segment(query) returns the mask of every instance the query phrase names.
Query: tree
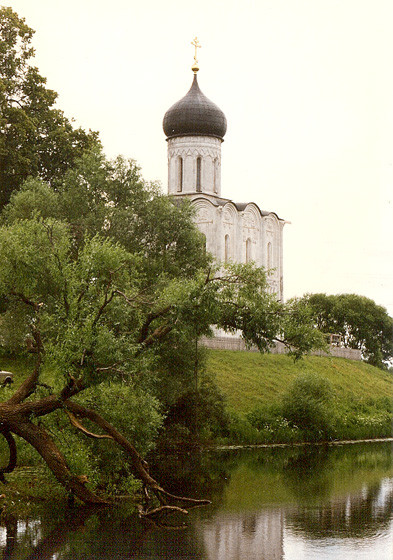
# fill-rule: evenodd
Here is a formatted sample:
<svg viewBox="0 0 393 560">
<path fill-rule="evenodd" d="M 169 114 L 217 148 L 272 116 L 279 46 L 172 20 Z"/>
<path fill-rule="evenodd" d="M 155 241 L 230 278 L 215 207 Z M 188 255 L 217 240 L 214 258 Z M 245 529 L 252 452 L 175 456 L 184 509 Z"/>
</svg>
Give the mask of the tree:
<svg viewBox="0 0 393 560">
<path fill-rule="evenodd" d="M 371 364 L 381 368 L 386 368 L 388 363 L 393 357 L 393 320 L 388 314 L 385 308 L 378 305 L 372 300 L 363 296 L 352 294 L 331 295 L 321 294 L 310 294 L 305 296 L 305 302 L 310 305 L 315 323 L 318 329 L 325 333 L 339 334 L 342 338 L 342 342 L 345 347 L 360 349 L 364 359 Z"/>
<path fill-rule="evenodd" d="M 209 335 L 212 323 L 229 330 L 241 329 L 247 342 L 256 344 L 261 350 L 267 350 L 274 340 L 279 338 L 303 351 L 319 341 L 315 330 L 307 321 L 303 303 L 292 302 L 288 308 L 267 293 L 265 272 L 250 265 L 213 266 L 205 252 L 201 235 L 192 223 L 192 210 L 189 205 L 175 206 L 152 185 L 144 183 L 135 164 L 121 159 L 109 163 L 98 150 L 86 154 L 66 174 L 57 192 L 41 181 L 32 178 L 12 198 L 3 214 L 0 232 L 0 293 L 4 302 L 0 323 L 0 336 L 4 341 L 12 330 L 14 348 L 26 347 L 35 358 L 31 373 L 19 387 L 0 404 L 0 427 L 10 449 L 10 463 L 2 472 L 9 472 L 16 464 L 14 433 L 35 448 L 63 486 L 84 502 L 102 503 L 107 499 L 89 473 L 73 474 L 58 441 L 46 426 L 47 419 L 56 414 L 69 419 L 74 429 L 95 442 L 90 452 L 99 455 L 98 443 L 103 444 L 108 438 L 123 451 L 122 465 L 129 463 L 134 473 L 160 501 L 189 505 L 196 502 L 170 496 L 149 473 L 146 464 L 129 440 L 107 418 L 123 423 L 128 431 L 126 410 L 136 402 L 142 408 L 150 406 L 156 394 L 156 371 L 171 347 L 174 356 L 194 337 L 196 323 L 200 334 Z M 166 373 L 170 377 L 173 361 L 168 360 Z M 123 401 L 117 410 L 115 404 L 122 395 Z M 106 399 L 105 406 L 100 408 L 100 400 Z"/>
<path fill-rule="evenodd" d="M 62 111 L 54 107 L 57 95 L 54 91 L 46 88 L 46 79 L 39 74 L 38 69 L 29 63 L 35 52 L 31 44 L 34 31 L 10 7 L 0 7 L 0 194 L 0 207 L 7 203 L 12 192 L 19 187 L 28 176 L 39 176 L 53 185 L 62 178 L 65 172 L 83 152 L 98 142 L 98 134 L 90 131 L 87 133 L 80 128 L 75 129 Z"/>
</svg>

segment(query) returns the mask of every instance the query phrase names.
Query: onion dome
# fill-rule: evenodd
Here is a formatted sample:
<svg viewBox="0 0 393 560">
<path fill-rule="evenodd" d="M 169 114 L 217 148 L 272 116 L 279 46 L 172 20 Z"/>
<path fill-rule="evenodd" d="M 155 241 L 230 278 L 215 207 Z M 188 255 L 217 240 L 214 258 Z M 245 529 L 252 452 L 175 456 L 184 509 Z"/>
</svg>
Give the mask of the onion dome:
<svg viewBox="0 0 393 560">
<path fill-rule="evenodd" d="M 168 139 L 181 136 L 212 136 L 223 140 L 227 127 L 226 117 L 219 107 L 207 98 L 202 92 L 199 87 L 196 74 L 195 72 L 192 85 L 187 94 L 167 111 L 164 117 L 163 124 L 164 131 Z"/>
</svg>

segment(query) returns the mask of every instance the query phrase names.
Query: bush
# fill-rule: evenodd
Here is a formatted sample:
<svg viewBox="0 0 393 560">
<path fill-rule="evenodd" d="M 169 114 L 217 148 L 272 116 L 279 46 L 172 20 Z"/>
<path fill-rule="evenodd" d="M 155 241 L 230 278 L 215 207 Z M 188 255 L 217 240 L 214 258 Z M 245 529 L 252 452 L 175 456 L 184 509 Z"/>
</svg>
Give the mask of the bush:
<svg viewBox="0 0 393 560">
<path fill-rule="evenodd" d="M 283 398 L 282 414 L 294 428 L 299 428 L 303 433 L 305 440 L 318 440 L 327 439 L 335 437 L 335 428 L 336 416 L 334 408 L 334 392 L 332 384 L 327 380 L 315 374 L 305 374 L 297 377 Z"/>
<path fill-rule="evenodd" d="M 233 444 L 247 444 L 252 445 L 264 443 L 259 430 L 249 422 L 249 420 L 233 412 L 229 415 L 228 438 L 222 443 Z"/>
<path fill-rule="evenodd" d="M 228 429 L 228 418 L 225 408 L 224 398 L 213 383 L 205 379 L 198 390 L 189 391 L 183 394 L 169 409 L 165 423 L 166 427 L 172 426 L 177 424 L 186 428 L 191 436 L 205 439 L 209 439 L 226 433 Z"/>
</svg>

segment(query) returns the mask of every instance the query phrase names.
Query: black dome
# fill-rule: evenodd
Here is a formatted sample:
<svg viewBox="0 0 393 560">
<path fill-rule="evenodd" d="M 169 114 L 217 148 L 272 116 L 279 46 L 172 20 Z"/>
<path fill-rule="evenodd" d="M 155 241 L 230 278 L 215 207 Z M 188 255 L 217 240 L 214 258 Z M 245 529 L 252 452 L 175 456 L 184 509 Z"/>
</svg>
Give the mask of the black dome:
<svg viewBox="0 0 393 560">
<path fill-rule="evenodd" d="M 195 73 L 193 82 L 189 92 L 166 112 L 163 122 L 163 128 L 167 138 L 171 138 L 179 136 L 211 136 L 223 139 L 227 128 L 227 123 L 225 115 L 219 108 L 202 93 L 199 87 Z"/>
</svg>

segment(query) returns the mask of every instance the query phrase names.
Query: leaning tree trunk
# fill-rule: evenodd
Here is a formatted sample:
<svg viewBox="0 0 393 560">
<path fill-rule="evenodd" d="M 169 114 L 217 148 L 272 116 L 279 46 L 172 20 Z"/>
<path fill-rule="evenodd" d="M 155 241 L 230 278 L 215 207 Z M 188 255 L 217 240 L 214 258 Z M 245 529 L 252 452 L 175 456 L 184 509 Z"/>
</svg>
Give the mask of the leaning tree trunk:
<svg viewBox="0 0 393 560">
<path fill-rule="evenodd" d="M 87 504 L 108 504 L 109 501 L 93 492 L 86 487 L 88 480 L 86 476 L 78 476 L 72 473 L 63 455 L 52 438 L 43 427 L 32 422 L 29 418 L 45 416 L 58 409 L 62 409 L 66 411 L 74 427 L 89 437 L 100 438 L 109 438 L 123 449 L 133 469 L 135 475 L 142 481 L 148 505 L 150 498 L 149 490 L 158 500 L 162 507 L 151 509 L 147 508 L 139 510 L 142 516 L 152 518 L 176 511 L 183 513 L 188 511 L 177 506 L 185 506 L 189 508 L 210 503 L 208 500 L 197 500 L 173 495 L 165 491 L 161 486 L 149 473 L 147 464 L 134 447 L 119 431 L 96 412 L 72 401 L 68 396 L 72 391 L 64 390 L 60 396 L 52 395 L 36 401 L 12 402 L 0 403 L 0 431 L 7 441 L 10 452 L 10 457 L 8 465 L 0 471 L 0 476 L 4 477 L 4 473 L 13 471 L 16 464 L 16 447 L 12 434 L 18 435 L 35 448 L 61 485 L 83 502 Z M 80 419 L 88 419 L 101 429 L 105 435 L 91 433 L 81 424 Z"/>
<path fill-rule="evenodd" d="M 0 403 L 0 432 L 6 439 L 9 449 L 10 456 L 8 465 L 4 468 L 0 469 L 0 474 L 4 479 L 4 473 L 12 472 L 16 465 L 16 447 L 12 434 L 18 435 L 36 449 L 56 478 L 67 490 L 86 503 L 106 504 L 106 501 L 95 494 L 88 489 L 84 478 L 74 475 L 69 468 L 63 455 L 58 448 L 54 441 L 43 427 L 35 424 L 29 420 L 32 410 L 37 407 L 38 402 L 32 403 L 27 403 L 11 405 L 7 403 Z M 48 407 L 50 411 L 60 407 L 55 405 L 55 400 L 51 399 L 53 405 Z M 46 405 L 48 405 L 48 399 L 43 399 Z"/>
<path fill-rule="evenodd" d="M 108 502 L 91 491 L 86 487 L 87 479 L 73 474 L 70 470 L 63 455 L 58 448 L 53 440 L 42 426 L 38 426 L 30 422 L 24 422 L 13 428 L 14 433 L 21 437 L 28 443 L 32 445 L 41 456 L 58 481 L 70 492 L 83 502 L 94 504 L 104 504 Z"/>
</svg>

